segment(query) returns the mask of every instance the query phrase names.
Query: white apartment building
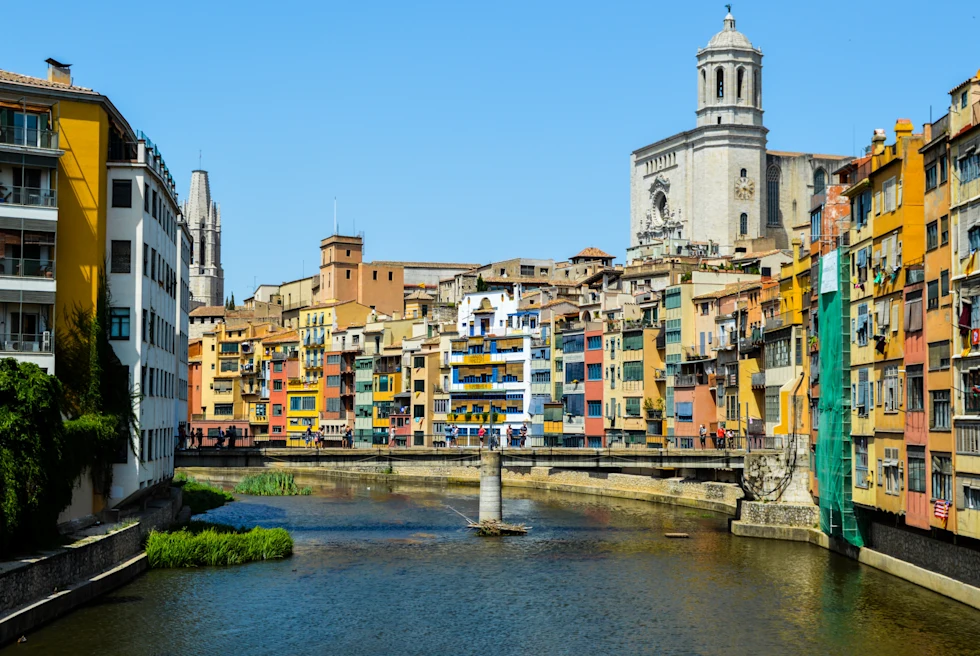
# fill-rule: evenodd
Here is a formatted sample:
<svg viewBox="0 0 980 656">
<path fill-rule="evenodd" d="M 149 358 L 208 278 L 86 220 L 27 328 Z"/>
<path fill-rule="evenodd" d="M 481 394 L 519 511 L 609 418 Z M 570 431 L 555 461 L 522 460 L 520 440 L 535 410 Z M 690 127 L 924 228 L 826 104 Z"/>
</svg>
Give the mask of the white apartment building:
<svg viewBox="0 0 980 656">
<path fill-rule="evenodd" d="M 107 249 L 110 262 L 108 277 L 111 295 L 110 318 L 110 337 L 118 358 L 129 368 L 133 389 L 138 392 L 137 411 L 140 432 L 136 457 L 128 454 L 127 462 L 115 466 L 110 503 L 115 503 L 139 490 L 173 476 L 174 437 L 187 416 L 187 354 L 189 293 L 190 233 L 182 218 L 174 184 L 158 149 L 141 133 L 136 134 L 135 159 L 111 159 L 108 163 Z"/>
</svg>

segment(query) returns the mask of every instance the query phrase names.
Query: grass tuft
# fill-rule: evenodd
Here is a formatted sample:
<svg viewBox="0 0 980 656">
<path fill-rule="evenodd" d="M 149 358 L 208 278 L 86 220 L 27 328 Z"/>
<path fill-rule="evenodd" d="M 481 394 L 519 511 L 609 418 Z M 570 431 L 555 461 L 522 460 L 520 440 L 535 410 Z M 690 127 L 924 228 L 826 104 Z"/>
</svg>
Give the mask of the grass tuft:
<svg viewBox="0 0 980 656">
<path fill-rule="evenodd" d="M 293 474 L 286 472 L 265 472 L 260 474 L 245 476 L 234 489 L 235 493 L 258 496 L 283 496 L 306 495 L 312 494 L 312 487 L 298 488 L 295 483 Z"/>
<path fill-rule="evenodd" d="M 292 553 L 293 540 L 284 528 L 267 529 L 259 527 L 243 531 L 227 525 L 217 525 L 204 522 L 191 522 L 190 526 L 175 532 L 150 532 L 146 547 L 150 568 L 166 568 L 235 565 L 256 561 L 283 558 Z"/>
<path fill-rule="evenodd" d="M 178 472 L 174 477 L 173 482 L 183 488 L 183 503 L 190 506 L 192 514 L 199 514 L 222 506 L 227 503 L 235 500 L 232 494 L 210 484 L 198 481 L 182 472 Z"/>
</svg>

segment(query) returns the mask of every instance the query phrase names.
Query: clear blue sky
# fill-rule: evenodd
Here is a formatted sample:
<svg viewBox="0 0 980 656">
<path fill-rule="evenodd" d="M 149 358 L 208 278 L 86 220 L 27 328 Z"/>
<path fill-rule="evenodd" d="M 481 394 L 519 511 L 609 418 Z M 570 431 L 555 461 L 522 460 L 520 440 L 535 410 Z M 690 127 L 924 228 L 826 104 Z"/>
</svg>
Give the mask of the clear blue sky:
<svg viewBox="0 0 980 656">
<path fill-rule="evenodd" d="M 160 146 L 184 197 L 200 150 L 222 213 L 226 291 L 239 301 L 251 293 L 253 281 L 275 283 L 312 274 L 318 261 L 318 241 L 332 232 L 333 198 L 337 195 L 342 232 L 365 231 L 369 259 L 480 261 L 518 256 L 564 259 L 591 244 L 622 258 L 628 244 L 630 151 L 694 125 L 696 102 L 695 54 L 722 26 L 723 2 L 451 2 L 139 3 L 46 3 L 45 11 L 4 30 L 0 68 L 44 77 L 47 56 L 71 63 L 76 82 L 108 95 L 135 128 L 144 130 Z M 735 2 L 736 25 L 764 54 L 764 105 L 771 149 L 848 154 L 868 143 L 875 126 L 891 130 L 897 117 L 910 117 L 917 125 L 946 112 L 947 91 L 980 68 L 975 39 L 950 37 L 980 33 L 977 2 L 872 2 L 868 3 Z"/>
</svg>

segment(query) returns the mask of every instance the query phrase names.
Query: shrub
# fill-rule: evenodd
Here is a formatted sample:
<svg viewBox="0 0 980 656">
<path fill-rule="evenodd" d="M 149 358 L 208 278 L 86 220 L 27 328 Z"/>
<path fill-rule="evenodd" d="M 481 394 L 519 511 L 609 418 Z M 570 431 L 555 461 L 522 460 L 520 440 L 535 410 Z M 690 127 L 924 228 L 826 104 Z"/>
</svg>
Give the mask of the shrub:
<svg viewBox="0 0 980 656">
<path fill-rule="evenodd" d="M 198 481 L 181 472 L 174 476 L 174 483 L 181 486 L 183 490 L 183 503 L 191 508 L 192 514 L 200 514 L 212 509 L 220 507 L 229 502 L 234 501 L 233 495 L 219 488 L 203 482 Z"/>
<path fill-rule="evenodd" d="M 243 532 L 227 525 L 213 525 L 203 522 L 192 522 L 190 527 L 174 532 L 151 532 L 147 540 L 146 551 L 150 567 L 158 568 L 188 567 L 244 564 L 253 561 L 284 558 L 292 553 L 293 540 L 284 528 L 267 529 L 258 527 Z"/>
<path fill-rule="evenodd" d="M 313 490 L 309 487 L 299 489 L 295 483 L 293 474 L 286 472 L 265 472 L 257 475 L 248 475 L 243 478 L 234 489 L 235 493 L 259 496 L 282 496 L 309 495 Z"/>
</svg>

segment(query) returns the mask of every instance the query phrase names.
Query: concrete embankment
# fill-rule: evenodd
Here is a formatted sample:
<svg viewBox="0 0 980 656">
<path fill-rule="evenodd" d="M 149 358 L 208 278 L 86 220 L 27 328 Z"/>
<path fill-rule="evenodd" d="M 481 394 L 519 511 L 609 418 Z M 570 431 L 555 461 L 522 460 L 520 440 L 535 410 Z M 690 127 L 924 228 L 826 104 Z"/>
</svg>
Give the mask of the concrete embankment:
<svg viewBox="0 0 980 656">
<path fill-rule="evenodd" d="M 744 495 L 739 487 L 729 483 L 703 482 L 686 482 L 675 479 L 660 479 L 647 476 L 628 474 L 573 471 L 558 471 L 544 467 L 532 467 L 526 472 L 517 472 L 506 469 L 502 472 L 503 487 L 517 487 L 577 493 L 614 498 L 635 499 L 712 511 L 731 515 L 735 514 L 738 501 Z M 480 482 L 480 466 L 447 466 L 429 467 L 411 466 L 403 470 L 381 471 L 353 470 L 301 467 L 275 467 L 288 471 L 294 475 L 297 485 L 313 485 L 332 480 L 348 480 L 443 485 L 450 484 L 478 486 Z M 264 472 L 271 468 L 250 468 L 203 467 L 180 469 L 189 476 L 217 484 L 233 485 L 246 475 Z"/>
<path fill-rule="evenodd" d="M 69 612 L 79 606 L 134 579 L 148 569 L 143 545 L 150 530 L 170 527 L 183 504 L 180 488 L 170 488 L 170 498 L 151 501 L 144 510 L 118 525 L 106 527 L 102 534 L 89 535 L 65 547 L 15 561 L 0 563 L 0 646 L 15 640 L 26 633 Z"/>
</svg>

